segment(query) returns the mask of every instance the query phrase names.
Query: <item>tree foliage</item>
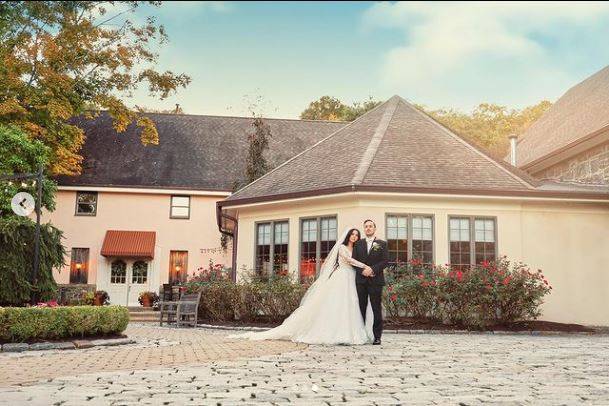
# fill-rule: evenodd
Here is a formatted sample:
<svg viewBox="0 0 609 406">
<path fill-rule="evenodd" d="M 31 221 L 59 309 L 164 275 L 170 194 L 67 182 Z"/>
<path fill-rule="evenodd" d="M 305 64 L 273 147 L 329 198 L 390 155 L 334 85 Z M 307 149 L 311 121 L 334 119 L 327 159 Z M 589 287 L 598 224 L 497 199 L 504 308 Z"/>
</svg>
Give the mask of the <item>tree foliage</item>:
<svg viewBox="0 0 609 406">
<path fill-rule="evenodd" d="M 520 109 L 510 109 L 505 106 L 487 103 L 483 103 L 478 106 L 469 114 L 450 109 L 429 110 L 422 106 L 417 106 L 445 126 L 474 143 L 486 149 L 496 158 L 503 159 L 509 151 L 509 141 L 508 137 L 510 134 L 521 135 L 552 106 L 551 102 L 544 100 L 535 105 Z"/>
<path fill-rule="evenodd" d="M 20 129 L 14 126 L 7 126 L 0 124 L 0 176 L 28 173 L 35 173 L 40 165 L 47 165 L 50 150 L 40 140 L 32 140 Z M 36 197 L 36 185 L 34 180 L 25 180 L 21 181 L 0 181 L 0 218 L 13 215 L 11 207 L 11 199 L 17 192 L 25 191 Z M 55 206 L 54 199 L 54 194 L 56 190 L 56 182 L 45 178 L 42 190 L 42 206 L 48 210 L 53 210 Z"/>
<path fill-rule="evenodd" d="M 65 248 L 61 245 L 62 232 L 49 223 L 41 225 L 40 265 L 36 284 L 32 286 L 31 279 L 33 266 L 35 230 L 35 223 L 27 217 L 9 216 L 0 218 L 0 273 L 0 306 L 9 305 L 15 305 L 19 306 L 29 302 L 32 294 L 40 300 L 48 300 L 54 297 L 57 287 L 52 273 L 53 269 L 61 267 L 64 263 Z"/>
<path fill-rule="evenodd" d="M 167 40 L 165 29 L 149 16 L 142 24 L 128 18 L 143 2 L 158 6 L 160 2 L 112 1 L 108 2 L 98 1 L 12 1 L 0 3 L 0 123 L 17 125 L 50 148 L 48 168 L 52 174 L 79 174 L 82 157 L 78 154 L 84 141 L 83 131 L 69 122 L 70 118 L 93 110 L 106 109 L 112 117 L 115 130 L 122 133 L 132 121 L 141 128 L 141 140 L 145 145 L 158 143 L 158 133 L 153 122 L 125 105 L 121 98 L 130 96 L 140 86 L 147 86 L 151 95 L 164 99 L 180 87 L 186 86 L 191 80 L 188 76 L 169 71 L 161 72 L 153 68 L 159 56 L 151 50 L 155 43 L 161 44 Z"/>
<path fill-rule="evenodd" d="M 342 121 L 352 121 L 382 103 L 381 101 L 376 101 L 371 97 L 361 102 L 355 102 L 351 105 L 347 105 L 335 97 L 327 96 L 322 96 L 321 98 L 310 103 L 308 107 L 300 114 L 301 119 L 319 120 Z"/>
<path fill-rule="evenodd" d="M 250 183 L 262 176 L 271 168 L 265 157 L 265 152 L 268 148 L 271 133 L 270 126 L 260 117 L 255 117 L 252 125 L 254 130 L 249 136 L 249 143 L 248 154 L 246 164 L 246 175 L 247 183 Z"/>
</svg>

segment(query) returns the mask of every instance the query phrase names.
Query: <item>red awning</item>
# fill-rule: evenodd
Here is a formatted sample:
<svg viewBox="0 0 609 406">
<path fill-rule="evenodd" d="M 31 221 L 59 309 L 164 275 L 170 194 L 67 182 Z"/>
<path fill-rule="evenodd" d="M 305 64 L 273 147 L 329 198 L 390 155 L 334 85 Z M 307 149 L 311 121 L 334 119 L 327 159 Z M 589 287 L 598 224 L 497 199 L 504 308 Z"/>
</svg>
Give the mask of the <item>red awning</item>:
<svg viewBox="0 0 609 406">
<path fill-rule="evenodd" d="M 154 258 L 154 252 L 156 233 L 145 231 L 128 231 L 108 230 L 105 236 L 101 252 L 101 256 L 112 257 Z"/>
</svg>

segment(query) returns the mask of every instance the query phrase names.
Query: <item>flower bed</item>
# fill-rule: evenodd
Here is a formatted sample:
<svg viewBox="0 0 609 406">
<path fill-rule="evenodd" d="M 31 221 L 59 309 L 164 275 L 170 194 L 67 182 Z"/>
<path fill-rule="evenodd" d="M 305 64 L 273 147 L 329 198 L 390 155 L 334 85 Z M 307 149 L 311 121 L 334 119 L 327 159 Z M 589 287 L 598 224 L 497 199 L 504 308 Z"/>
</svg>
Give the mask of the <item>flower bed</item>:
<svg viewBox="0 0 609 406">
<path fill-rule="evenodd" d="M 466 270 L 458 270 L 443 266 L 425 265 L 416 260 L 400 265 L 386 272 L 387 285 L 383 300 L 389 321 L 407 317 L 469 328 L 484 328 L 495 325 L 508 324 L 525 320 L 535 320 L 541 313 L 540 307 L 544 298 L 552 289 L 541 270 L 533 272 L 523 263 L 512 263 L 502 256 L 496 263 L 486 262 Z"/>
<path fill-rule="evenodd" d="M 0 308 L 0 342 L 20 342 L 46 340 L 54 340 L 75 337 L 83 337 L 119 334 L 126 329 L 129 319 L 127 307 L 117 306 L 78 306 L 62 307 L 42 306 L 38 307 L 19 308 L 13 307 Z"/>
<path fill-rule="evenodd" d="M 540 315 L 543 299 L 552 289 L 541 270 L 532 273 L 523 263 L 512 263 L 502 256 L 496 263 L 487 262 L 466 270 L 452 269 L 447 266 L 426 265 L 417 260 L 401 264 L 385 271 L 387 284 L 384 294 L 383 301 L 388 326 L 407 324 L 416 319 L 416 324 L 461 329 L 486 329 L 504 325 L 509 329 L 517 322 L 534 320 Z M 250 274 L 242 281 L 236 284 L 230 281 L 230 270 L 210 263 L 210 268 L 193 277 L 181 287 L 188 292 L 202 291 L 199 313 L 199 319 L 210 323 L 219 322 L 225 323 L 236 321 L 252 324 L 271 325 L 282 321 L 297 308 L 308 286 L 301 284 L 284 275 L 269 276 Z"/>
</svg>

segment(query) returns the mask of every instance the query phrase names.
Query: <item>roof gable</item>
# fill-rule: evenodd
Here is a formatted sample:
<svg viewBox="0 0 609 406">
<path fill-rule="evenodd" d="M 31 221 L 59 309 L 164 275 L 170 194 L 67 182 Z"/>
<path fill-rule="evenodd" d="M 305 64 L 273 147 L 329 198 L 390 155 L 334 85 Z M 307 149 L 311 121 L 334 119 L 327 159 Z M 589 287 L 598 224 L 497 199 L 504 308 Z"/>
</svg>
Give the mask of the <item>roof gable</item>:
<svg viewBox="0 0 609 406">
<path fill-rule="evenodd" d="M 369 188 L 377 187 L 398 188 L 417 188 L 467 190 L 471 189 L 490 190 L 526 190 L 533 189 L 532 181 L 514 169 L 496 161 L 438 123 L 398 96 L 394 96 L 387 101 L 247 186 L 228 198 L 228 202 L 246 199 L 267 198 L 277 196 L 352 187 Z"/>
</svg>

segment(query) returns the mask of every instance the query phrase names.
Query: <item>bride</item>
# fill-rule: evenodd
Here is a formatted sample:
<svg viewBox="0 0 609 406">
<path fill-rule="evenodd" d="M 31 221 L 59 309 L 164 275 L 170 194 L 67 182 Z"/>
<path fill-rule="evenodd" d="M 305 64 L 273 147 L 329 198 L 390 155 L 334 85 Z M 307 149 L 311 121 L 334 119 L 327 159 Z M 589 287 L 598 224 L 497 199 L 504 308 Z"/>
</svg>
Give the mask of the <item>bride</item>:
<svg viewBox="0 0 609 406">
<path fill-rule="evenodd" d="M 353 266 L 366 268 L 366 265 L 352 258 L 353 245 L 360 239 L 359 229 L 351 228 L 342 233 L 322 265 L 318 278 L 309 288 L 302 299 L 299 307 L 279 326 L 263 332 L 252 332 L 229 336 L 229 338 L 246 338 L 252 340 L 280 339 L 311 344 L 362 344 L 371 343 L 373 339 L 372 326 L 373 317 L 370 302 L 367 307 L 366 318 L 368 322 L 364 324 L 359 305 L 355 282 L 355 271 Z"/>
</svg>

